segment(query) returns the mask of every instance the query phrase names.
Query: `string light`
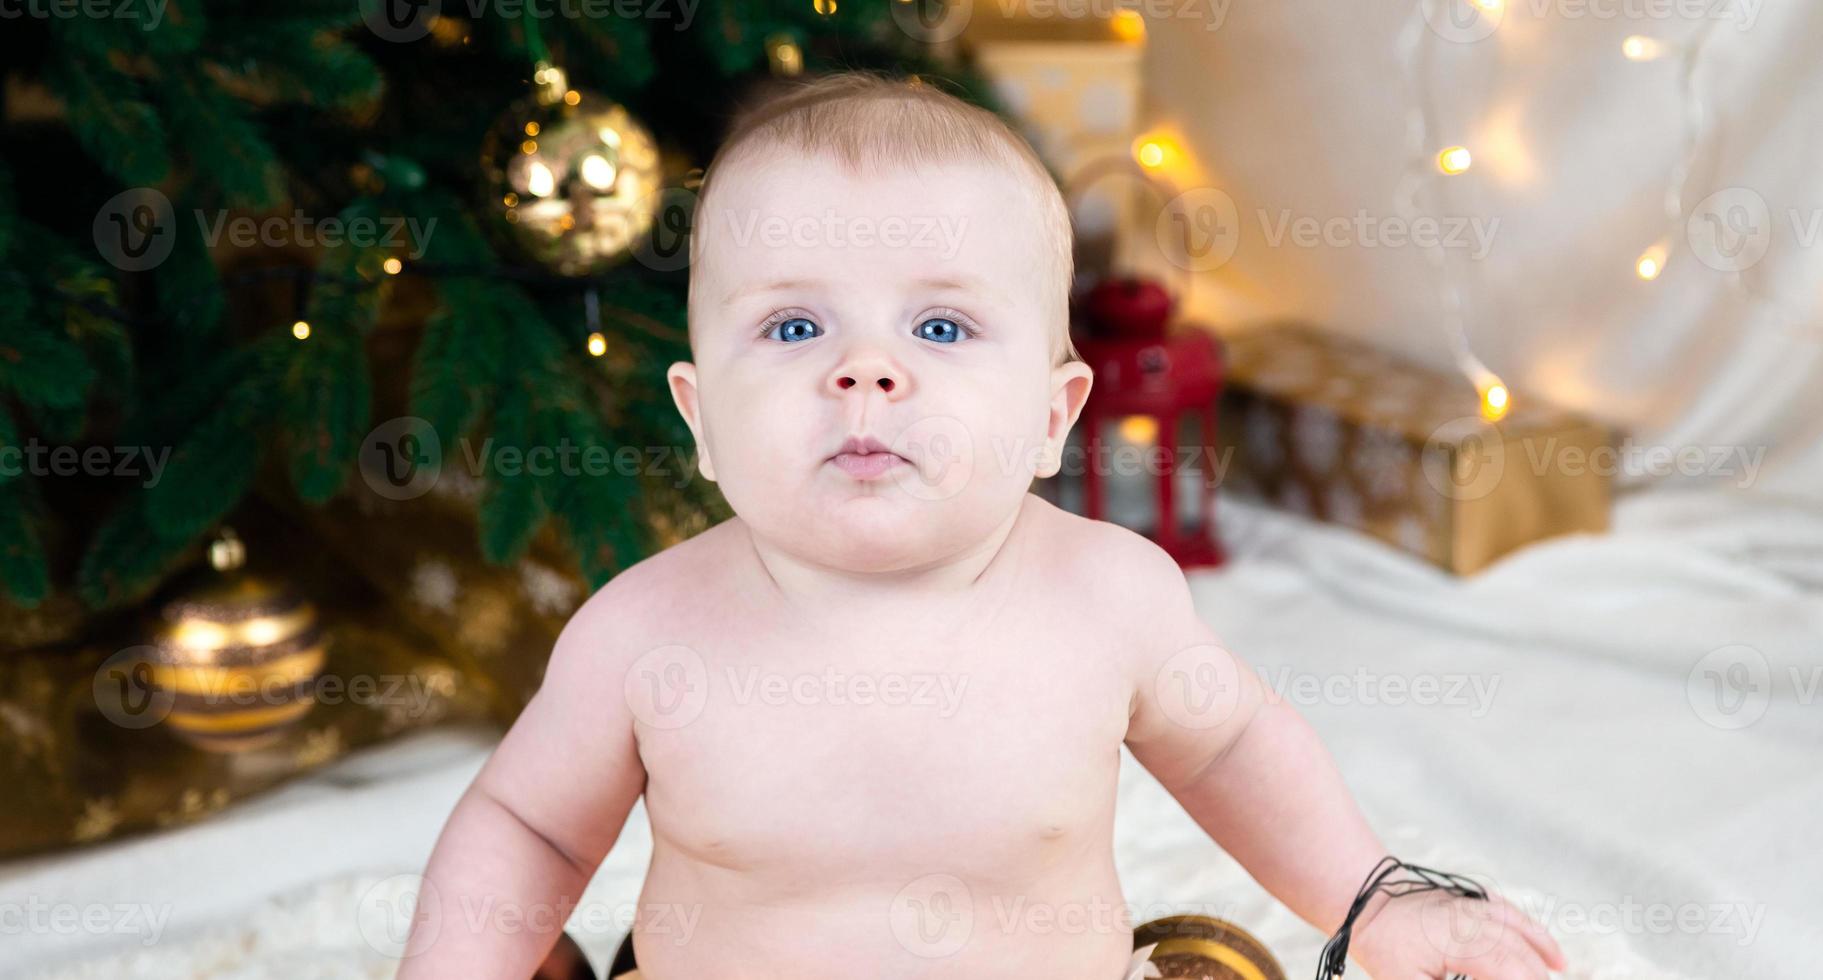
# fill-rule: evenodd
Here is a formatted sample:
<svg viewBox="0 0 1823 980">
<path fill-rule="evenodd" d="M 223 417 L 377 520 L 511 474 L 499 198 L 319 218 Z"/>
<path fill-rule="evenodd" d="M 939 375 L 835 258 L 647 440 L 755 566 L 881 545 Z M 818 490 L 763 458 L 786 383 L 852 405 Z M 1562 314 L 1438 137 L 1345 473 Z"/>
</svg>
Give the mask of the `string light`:
<svg viewBox="0 0 1823 980">
<path fill-rule="evenodd" d="M 292 326 L 292 334 L 296 339 L 301 341 L 306 340 L 311 336 L 311 326 L 307 321 L 300 319 L 295 322 Z"/>
<path fill-rule="evenodd" d="M 1622 53 L 1628 60 L 1639 62 L 1655 60 L 1665 54 L 1666 46 L 1657 39 L 1641 35 L 1630 35 L 1622 41 Z"/>
<path fill-rule="evenodd" d="M 1149 169 L 1157 169 L 1163 166 L 1170 155 L 1170 143 L 1161 137 L 1143 137 L 1135 142 L 1133 152 L 1134 159 L 1143 166 Z"/>
<path fill-rule="evenodd" d="M 1508 413 L 1510 395 L 1509 391 L 1503 383 L 1496 379 L 1479 390 L 1482 417 L 1490 422 L 1498 421 Z"/>
<path fill-rule="evenodd" d="M 1635 271 L 1639 278 L 1646 281 L 1656 280 L 1664 268 L 1669 252 L 1669 240 L 1665 239 L 1653 244 L 1636 260 Z"/>
<path fill-rule="evenodd" d="M 1425 0 L 1415 0 L 1407 23 L 1399 38 L 1400 56 L 1412 102 L 1407 119 L 1408 165 L 1394 194 L 1395 207 L 1402 219 L 1410 223 L 1421 218 L 1419 195 L 1439 175 L 1453 177 L 1469 170 L 1473 158 L 1465 146 L 1451 145 L 1430 154 L 1435 144 L 1428 92 L 1417 75 L 1433 33 L 1424 18 Z M 1475 355 L 1469 342 L 1463 291 L 1441 242 L 1433 239 L 1421 249 L 1433 270 L 1441 309 L 1459 372 L 1475 386 L 1482 418 L 1496 422 L 1511 411 L 1512 395 L 1506 384 Z M 1470 0 L 1474 6 L 1489 16 L 1501 12 L 1503 0 Z"/>
<path fill-rule="evenodd" d="M 606 353 L 607 343 L 605 336 L 600 331 L 590 333 L 587 339 L 587 351 L 591 356 L 600 357 Z"/>
<path fill-rule="evenodd" d="M 1128 9 L 1117 10 L 1109 23 L 1114 33 L 1119 40 L 1130 43 L 1138 43 L 1144 41 L 1147 32 L 1143 17 L 1136 11 Z"/>
<path fill-rule="evenodd" d="M 1700 149 L 1701 135 L 1706 123 L 1707 109 L 1695 90 L 1695 74 L 1700 57 L 1717 23 L 1716 18 L 1707 18 L 1690 43 L 1682 47 L 1683 57 L 1679 74 L 1679 86 L 1683 104 L 1683 152 L 1667 185 L 1664 208 L 1670 231 L 1642 253 L 1635 263 L 1635 273 L 1643 281 L 1655 281 L 1665 269 L 1685 219 L 1684 192 Z M 1623 54 L 1631 60 L 1642 61 L 1657 57 L 1665 48 L 1653 39 L 1635 34 L 1622 42 Z"/>
<path fill-rule="evenodd" d="M 1446 175 L 1457 175 L 1467 171 L 1470 167 L 1472 162 L 1471 154 L 1466 147 L 1455 145 L 1444 148 L 1439 152 L 1436 159 L 1438 171 Z"/>
<path fill-rule="evenodd" d="M 397 275 L 403 270 L 403 264 L 401 260 L 396 257 L 389 257 L 383 261 L 382 267 L 387 275 Z"/>
</svg>

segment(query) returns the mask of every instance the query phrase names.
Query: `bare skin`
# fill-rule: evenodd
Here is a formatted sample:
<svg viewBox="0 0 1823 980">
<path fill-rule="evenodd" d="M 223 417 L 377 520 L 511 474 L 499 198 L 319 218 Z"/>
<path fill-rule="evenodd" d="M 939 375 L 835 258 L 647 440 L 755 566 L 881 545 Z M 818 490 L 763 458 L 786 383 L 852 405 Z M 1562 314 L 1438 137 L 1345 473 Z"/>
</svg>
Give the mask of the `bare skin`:
<svg viewBox="0 0 1823 980">
<path fill-rule="evenodd" d="M 643 792 L 655 838 L 634 934 L 643 979 L 880 977 L 1122 979 L 1131 953 L 1131 925 L 1111 855 L 1119 749 L 1124 742 L 1213 838 L 1294 911 L 1326 934 L 1339 925 L 1365 873 L 1385 854 L 1314 733 L 1292 707 L 1274 699 L 1196 614 L 1181 570 L 1141 535 L 1065 513 L 1029 493 L 1033 478 L 1050 475 L 1090 387 L 1087 368 L 1051 357 L 1060 313 L 1033 272 L 1037 224 L 1008 168 L 975 164 L 861 176 L 831 162 L 779 153 L 726 173 L 709 215 L 943 216 L 973 222 L 956 255 L 798 240 L 779 248 L 712 238 L 691 286 L 694 362 L 671 366 L 672 393 L 696 437 L 703 476 L 717 480 L 739 516 L 624 571 L 579 609 L 554 649 L 545 682 L 456 808 L 426 871 L 428 893 L 400 977 L 529 977 Z M 1469 974 L 1481 980 L 1542 980 L 1563 956 L 1545 931 L 1504 904 L 1449 899 L 1441 909 L 1376 903 L 1357 927 L 1353 958 L 1376 980 Z M 1465 939 L 1426 926 L 1438 913 L 1496 923 Z M 861 459 L 841 451 L 849 438 L 877 438 L 897 460 Z M 976 278 L 955 288 L 930 284 L 963 271 Z"/>
</svg>

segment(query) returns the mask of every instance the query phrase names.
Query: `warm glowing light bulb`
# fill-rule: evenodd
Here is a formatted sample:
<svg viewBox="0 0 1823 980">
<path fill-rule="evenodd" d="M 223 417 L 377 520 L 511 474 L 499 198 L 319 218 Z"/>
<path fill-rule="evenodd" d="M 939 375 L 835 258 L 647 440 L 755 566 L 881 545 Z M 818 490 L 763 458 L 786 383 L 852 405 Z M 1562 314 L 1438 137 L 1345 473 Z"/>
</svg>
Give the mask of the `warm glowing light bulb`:
<svg viewBox="0 0 1823 980">
<path fill-rule="evenodd" d="M 1655 280 L 1662 272 L 1666 262 L 1668 249 L 1662 242 L 1655 244 L 1644 252 L 1636 262 L 1636 272 L 1640 279 L 1647 281 Z"/>
<path fill-rule="evenodd" d="M 1622 52 L 1627 59 L 1637 62 L 1651 61 L 1661 56 L 1664 52 L 1664 45 L 1656 39 L 1641 35 L 1630 35 L 1622 41 Z"/>
<path fill-rule="evenodd" d="M 604 355 L 607 349 L 607 342 L 605 337 L 600 331 L 590 333 L 587 339 L 587 349 L 590 356 L 599 357 Z"/>
<path fill-rule="evenodd" d="M 819 14 L 825 16 L 831 16 L 837 11 L 837 4 L 836 0 L 813 0 L 813 9 Z"/>
<path fill-rule="evenodd" d="M 1130 415 L 1121 420 L 1118 428 L 1122 439 L 1131 444 L 1142 445 L 1150 445 L 1156 440 L 1158 431 L 1158 422 L 1155 417 L 1143 415 Z"/>
<path fill-rule="evenodd" d="M 390 257 L 385 259 L 382 266 L 386 274 L 391 275 L 397 275 L 402 271 L 403 265 L 402 261 L 395 257 Z"/>
<path fill-rule="evenodd" d="M 1504 6 L 1504 0 L 1470 0 L 1471 4 L 1484 12 L 1491 14 L 1499 13 Z"/>
<path fill-rule="evenodd" d="M 1436 162 L 1439 171 L 1447 175 L 1455 175 L 1463 173 L 1469 169 L 1472 163 L 1472 158 L 1468 148 L 1458 145 L 1443 148 L 1437 155 Z"/>
<path fill-rule="evenodd" d="M 1111 26 L 1116 37 L 1124 42 L 1135 43 L 1143 41 L 1146 36 L 1146 26 L 1143 18 L 1136 10 L 1124 9 L 1116 12 L 1112 17 Z"/>
<path fill-rule="evenodd" d="M 569 106 L 578 106 L 581 100 L 581 95 L 579 91 L 573 89 L 565 92 L 562 100 Z"/>
<path fill-rule="evenodd" d="M 1498 421 L 1506 415 L 1510 408 L 1510 393 L 1507 387 L 1495 378 L 1480 390 L 1481 414 L 1487 421 Z"/>
<path fill-rule="evenodd" d="M 614 184 L 617 173 L 616 167 L 600 154 L 590 154 L 583 159 L 580 166 L 581 175 L 586 183 L 597 189 L 606 190 Z"/>
<path fill-rule="evenodd" d="M 540 132 L 540 125 L 535 121 L 529 121 L 524 124 L 523 130 L 526 136 L 531 137 L 536 137 Z"/>
<path fill-rule="evenodd" d="M 1135 160 L 1143 166 L 1149 168 L 1157 168 L 1163 165 L 1167 156 L 1167 147 L 1165 142 L 1156 138 L 1145 138 L 1136 143 L 1133 151 Z"/>
<path fill-rule="evenodd" d="M 555 177 L 549 167 L 541 161 L 533 161 L 527 171 L 527 179 L 526 190 L 537 197 L 548 197 L 555 191 Z"/>
<path fill-rule="evenodd" d="M 307 321 L 299 319 L 292 326 L 292 333 L 295 338 L 301 341 L 308 339 L 311 333 L 311 326 Z"/>
</svg>

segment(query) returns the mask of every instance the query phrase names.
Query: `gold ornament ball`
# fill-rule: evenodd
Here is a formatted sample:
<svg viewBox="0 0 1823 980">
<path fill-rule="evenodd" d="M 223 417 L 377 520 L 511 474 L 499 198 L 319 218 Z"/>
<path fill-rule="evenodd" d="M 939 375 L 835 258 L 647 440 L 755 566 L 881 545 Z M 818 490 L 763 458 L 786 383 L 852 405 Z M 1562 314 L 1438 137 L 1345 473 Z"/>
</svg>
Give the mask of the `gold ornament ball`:
<svg viewBox="0 0 1823 980">
<path fill-rule="evenodd" d="M 312 709 L 316 682 L 326 660 L 327 642 L 316 608 L 287 586 L 244 572 L 245 547 L 229 530 L 211 544 L 207 576 L 162 607 L 149 666 L 152 684 L 171 694 L 171 709 L 164 721 L 181 740 L 206 751 L 228 753 L 263 747 L 277 741 Z"/>
<path fill-rule="evenodd" d="M 492 209 L 506 233 L 526 257 L 560 274 L 574 276 L 596 275 L 628 257 L 637 241 L 649 234 L 661 204 L 662 168 L 652 132 L 621 106 L 595 94 L 565 87 L 559 69 L 544 69 L 556 83 L 541 82 L 539 93 L 515 104 L 490 133 L 482 155 Z"/>
<path fill-rule="evenodd" d="M 1200 915 L 1181 915 L 1152 920 L 1134 929 L 1134 949 L 1157 943 L 1147 960 L 1159 969 L 1161 978 L 1195 978 L 1199 980 L 1285 980 L 1283 969 L 1264 944 L 1240 927 L 1228 921 Z"/>
</svg>

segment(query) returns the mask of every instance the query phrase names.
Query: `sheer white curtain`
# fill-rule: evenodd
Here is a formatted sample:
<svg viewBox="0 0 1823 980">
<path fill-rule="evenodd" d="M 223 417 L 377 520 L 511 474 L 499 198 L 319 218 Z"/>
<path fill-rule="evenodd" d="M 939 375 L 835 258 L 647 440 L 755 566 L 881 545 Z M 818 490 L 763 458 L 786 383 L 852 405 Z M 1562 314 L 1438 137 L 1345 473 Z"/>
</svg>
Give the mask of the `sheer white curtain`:
<svg viewBox="0 0 1823 980">
<path fill-rule="evenodd" d="M 1448 369 L 1451 345 L 1432 266 L 1420 248 L 1397 244 L 1395 193 L 1411 158 L 1407 122 L 1416 96 L 1431 100 L 1434 146 L 1467 145 L 1475 161 L 1467 174 L 1429 181 L 1418 201 L 1457 244 L 1444 249 L 1462 290 L 1470 345 L 1518 393 L 1586 411 L 1628 433 L 1632 466 L 1618 477 L 1622 486 L 1672 485 L 1823 496 L 1823 148 L 1823 4 L 1783 0 L 1507 0 L 1492 33 L 1438 22 L 1413 94 L 1399 41 L 1419 0 L 1337 3 L 1314 0 L 1186 0 L 1148 8 L 1147 121 L 1180 141 L 1177 177 L 1219 188 L 1234 201 L 1239 237 L 1231 259 L 1198 277 L 1188 309 L 1238 329 L 1279 317 L 1299 317 Z M 1686 152 L 1678 51 L 1644 63 L 1623 58 L 1622 40 L 1636 34 L 1676 45 L 1696 37 L 1714 20 L 1693 79 L 1708 112 L 1683 199 L 1690 222 L 1727 221 L 1766 249 L 1734 282 L 1718 268 L 1753 258 L 1733 247 L 1696 249 L 1663 205 L 1669 180 Z M 1657 240 L 1676 239 L 1657 281 L 1639 279 L 1634 262 Z M 1157 251 L 1149 223 L 1129 238 L 1136 264 Z M 1733 209 L 1745 191 L 1766 203 L 1764 215 Z M 1682 448 L 1685 464 L 1662 462 Z"/>
</svg>

